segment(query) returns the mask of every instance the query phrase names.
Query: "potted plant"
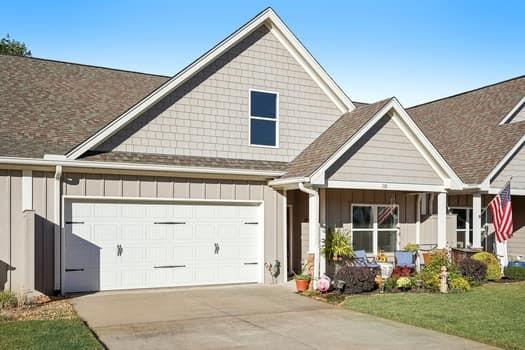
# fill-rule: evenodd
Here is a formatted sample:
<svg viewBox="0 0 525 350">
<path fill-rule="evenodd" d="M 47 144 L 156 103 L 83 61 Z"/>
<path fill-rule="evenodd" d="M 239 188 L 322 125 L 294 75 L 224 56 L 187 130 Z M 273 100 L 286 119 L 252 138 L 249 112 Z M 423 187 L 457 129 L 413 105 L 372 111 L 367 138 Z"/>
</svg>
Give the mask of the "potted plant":
<svg viewBox="0 0 525 350">
<path fill-rule="evenodd" d="M 303 292 L 309 289 L 309 287 L 311 279 L 311 275 L 309 271 L 308 270 L 308 263 L 306 263 L 302 268 L 302 270 L 300 274 L 295 274 L 294 272 L 294 278 L 296 285 L 297 292 Z"/>
<path fill-rule="evenodd" d="M 321 253 L 325 255 L 327 259 L 335 262 L 339 262 L 346 258 L 353 256 L 353 251 L 350 241 L 351 243 L 350 235 L 347 230 L 339 228 L 330 229 L 327 234 L 326 239 L 323 240 L 321 249 Z"/>
<path fill-rule="evenodd" d="M 303 292 L 307 290 L 308 290 L 310 284 L 311 278 L 312 277 L 308 274 L 300 273 L 302 274 L 296 274 L 294 277 L 296 285 L 296 288 L 297 292 Z"/>
</svg>

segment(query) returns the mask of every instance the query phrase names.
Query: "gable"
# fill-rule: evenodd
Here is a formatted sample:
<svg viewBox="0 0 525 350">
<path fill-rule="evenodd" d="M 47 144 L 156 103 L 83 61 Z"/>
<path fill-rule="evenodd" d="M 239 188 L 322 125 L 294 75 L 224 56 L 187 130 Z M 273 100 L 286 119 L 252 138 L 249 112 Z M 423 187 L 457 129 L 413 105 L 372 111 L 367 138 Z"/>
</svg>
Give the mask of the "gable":
<svg viewBox="0 0 525 350">
<path fill-rule="evenodd" d="M 525 146 L 523 145 L 518 149 L 514 155 L 496 175 L 493 179 L 491 183 L 491 188 L 502 188 L 506 183 L 512 176 L 512 184 L 511 182 L 512 189 L 516 189 L 525 190 Z"/>
<path fill-rule="evenodd" d="M 399 127 L 390 115 L 385 115 L 356 143 L 337 161 L 327 170 L 327 178 L 331 181 L 342 181 L 388 183 L 414 184 L 421 185 L 443 185 L 443 181 L 404 132 Z"/>
<path fill-rule="evenodd" d="M 207 66 L 196 75 L 154 105 L 147 111 L 94 150 L 106 151 L 164 154 L 183 156 L 193 156 L 278 161 L 290 161 L 335 121 L 340 115 L 339 109 L 271 31 L 263 25 Z M 279 96 L 279 111 L 278 122 L 279 148 L 252 147 L 249 143 L 249 89 L 278 92 Z"/>
</svg>

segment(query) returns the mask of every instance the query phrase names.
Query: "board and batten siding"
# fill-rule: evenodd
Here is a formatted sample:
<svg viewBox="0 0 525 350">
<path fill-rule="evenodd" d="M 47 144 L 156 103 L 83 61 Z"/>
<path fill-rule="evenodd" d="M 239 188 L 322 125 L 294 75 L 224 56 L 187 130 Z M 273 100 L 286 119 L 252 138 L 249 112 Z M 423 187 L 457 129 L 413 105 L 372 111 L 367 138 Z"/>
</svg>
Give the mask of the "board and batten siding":
<svg viewBox="0 0 525 350">
<path fill-rule="evenodd" d="M 516 189 L 525 190 L 525 146 L 522 145 L 515 154 L 507 163 L 491 182 L 491 187 L 496 188 L 502 188 L 510 178 L 512 175 L 512 189 Z"/>
<path fill-rule="evenodd" d="M 158 176 L 145 176 L 115 175 L 80 173 L 65 173 L 63 180 L 63 194 L 67 196 L 73 196 L 125 198 L 141 198 L 213 200 L 258 201 L 264 202 L 264 227 L 265 233 L 264 240 L 265 262 L 271 263 L 275 260 L 283 261 L 283 238 L 284 212 L 285 198 L 283 194 L 267 186 L 264 182 L 252 181 L 185 178 Z M 265 282 L 271 282 L 271 276 L 265 272 Z M 283 281 L 284 275 L 283 273 L 278 280 Z"/>
<path fill-rule="evenodd" d="M 103 151 L 116 151 L 194 156 L 281 161 L 290 161 L 294 158 L 337 119 L 342 113 L 325 93 L 267 27 L 263 25 L 155 105 L 125 128 L 96 149 Z M 279 148 L 255 147 L 249 145 L 249 89 L 277 92 L 279 96 L 278 116 Z"/>
<path fill-rule="evenodd" d="M 17 291 L 25 287 L 25 266 L 27 256 L 25 238 L 25 224 L 24 213 L 22 209 L 22 170 L 0 170 L 0 289 L 7 288 Z M 35 215 L 34 226 L 34 257 L 35 261 L 34 272 L 35 279 L 34 284 L 35 289 L 46 294 L 52 294 L 54 290 L 54 235 L 55 225 L 53 221 L 54 210 L 53 197 L 53 173 L 33 171 L 33 186 L 32 205 Z"/>
<path fill-rule="evenodd" d="M 427 185 L 442 185 L 443 181 L 403 132 L 389 116 L 385 116 L 380 122 L 355 145 L 328 170 L 329 180 L 388 183 L 418 184 Z"/>
</svg>

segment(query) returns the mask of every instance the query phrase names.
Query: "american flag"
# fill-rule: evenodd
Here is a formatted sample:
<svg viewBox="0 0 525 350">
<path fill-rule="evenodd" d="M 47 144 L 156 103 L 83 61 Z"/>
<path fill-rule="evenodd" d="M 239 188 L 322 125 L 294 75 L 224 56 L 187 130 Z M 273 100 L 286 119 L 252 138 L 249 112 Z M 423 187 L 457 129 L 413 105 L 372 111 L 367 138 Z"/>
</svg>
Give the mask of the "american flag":
<svg viewBox="0 0 525 350">
<path fill-rule="evenodd" d="M 511 238 L 513 233 L 512 209 L 511 200 L 511 193 L 510 180 L 505 186 L 501 192 L 489 203 L 489 208 L 491 209 L 492 219 L 495 231 L 496 237 L 499 242 L 503 242 Z"/>
<path fill-rule="evenodd" d="M 394 211 L 395 208 L 393 207 L 383 207 L 379 212 L 377 221 L 379 226 L 380 225 L 383 224 L 390 216 L 395 214 Z"/>
</svg>

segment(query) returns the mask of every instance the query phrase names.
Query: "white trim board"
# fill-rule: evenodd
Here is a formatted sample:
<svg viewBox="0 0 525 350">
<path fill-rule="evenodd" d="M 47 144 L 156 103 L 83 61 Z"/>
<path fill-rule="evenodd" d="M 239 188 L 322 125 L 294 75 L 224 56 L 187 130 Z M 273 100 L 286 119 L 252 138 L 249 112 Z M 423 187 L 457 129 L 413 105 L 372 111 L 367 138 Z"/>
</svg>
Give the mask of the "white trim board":
<svg viewBox="0 0 525 350">
<path fill-rule="evenodd" d="M 525 95 L 512 109 L 500 122 L 499 124 L 500 126 L 508 123 L 512 122 L 512 119 L 518 111 L 524 104 L 525 106 Z"/>
<path fill-rule="evenodd" d="M 426 192 L 441 192 L 445 191 L 445 186 L 412 184 L 390 183 L 360 182 L 350 181 L 344 181 L 328 180 L 326 186 L 322 186 L 322 187 L 338 189 L 351 189 L 374 190 L 401 191 Z"/>
<path fill-rule="evenodd" d="M 396 98 L 393 98 L 379 111 L 338 150 L 311 175 L 311 183 L 317 185 L 324 185 L 326 181 L 325 175 L 326 171 L 372 128 L 375 124 L 389 112 L 394 111 L 393 120 L 410 140 L 422 155 L 442 179 L 445 188 L 456 189 L 461 189 L 465 186 L 459 177 L 448 164 L 422 132 L 401 105 Z"/>
<path fill-rule="evenodd" d="M 270 30 L 285 46 L 299 63 L 319 85 L 322 89 L 338 107 L 342 113 L 355 109 L 354 105 L 338 85 L 333 80 L 286 26 L 272 9 L 269 7 L 235 32 L 181 71 L 157 89 L 85 141 L 73 149 L 66 155 L 68 159 L 76 159 L 89 150 L 99 145 L 140 115 L 150 107 L 196 74 L 210 63 L 262 25 L 266 25 Z"/>
<path fill-rule="evenodd" d="M 185 174 L 205 174 L 253 176 L 259 177 L 270 178 L 282 176 L 285 172 L 281 171 L 269 171 L 242 169 L 226 168 L 193 167 L 162 165 L 131 163 L 108 162 L 73 160 L 54 160 L 30 158 L 0 157 L 0 165 L 4 164 L 11 165 L 44 166 L 53 167 L 60 165 L 64 167 L 79 168 L 85 168 L 106 169 L 157 172 L 169 172 Z"/>
</svg>

